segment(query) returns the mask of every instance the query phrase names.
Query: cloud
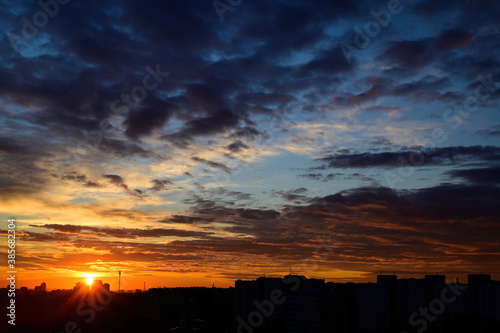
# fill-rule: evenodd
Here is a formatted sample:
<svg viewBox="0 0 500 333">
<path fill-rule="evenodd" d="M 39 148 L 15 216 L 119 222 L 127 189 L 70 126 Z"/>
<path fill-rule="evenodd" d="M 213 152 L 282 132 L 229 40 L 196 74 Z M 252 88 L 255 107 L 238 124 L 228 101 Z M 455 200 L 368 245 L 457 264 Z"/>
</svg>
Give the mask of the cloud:
<svg viewBox="0 0 500 333">
<path fill-rule="evenodd" d="M 500 166 L 493 166 L 491 167 L 477 168 L 454 170 L 450 170 L 445 173 L 456 178 L 461 178 L 466 180 L 472 183 L 481 184 L 500 185 Z"/>
<path fill-rule="evenodd" d="M 203 223 L 209 223 L 214 221 L 216 217 L 201 217 L 182 215 L 174 215 L 172 216 L 164 219 L 159 221 L 159 222 L 164 223 L 179 223 L 184 224 Z"/>
<path fill-rule="evenodd" d="M 169 188 L 168 187 L 168 186 L 173 184 L 173 181 L 168 179 L 154 179 L 150 181 L 154 184 L 153 185 L 150 189 L 154 191 L 161 191 Z"/>
<path fill-rule="evenodd" d="M 119 260 L 123 263 L 143 262 L 142 264 L 179 260 L 185 257 L 204 262 L 204 267 L 219 267 L 216 262 L 223 256 L 230 258 L 244 257 L 247 264 L 252 262 L 251 256 L 260 263 L 286 272 L 290 264 L 309 257 L 322 239 L 329 237 L 321 246 L 324 253 L 328 249 L 328 255 L 319 264 L 326 269 L 355 269 L 368 274 L 378 269 L 363 269 L 358 266 L 373 265 L 377 268 L 414 273 L 439 267 L 444 271 L 467 272 L 469 264 L 488 266 L 487 261 L 495 260 L 500 245 L 496 236 L 500 227 L 497 222 L 500 216 L 495 204 L 500 198 L 500 187 L 488 184 L 443 184 L 426 188 L 399 191 L 383 187 L 359 187 L 309 199 L 306 204 L 289 202 L 280 212 L 276 210 L 224 206 L 220 201 L 198 200 L 191 207 L 189 215 L 173 215 L 157 222 L 203 227 L 203 231 L 166 228 L 121 228 L 51 224 L 31 224 L 29 228 L 45 228 L 54 231 L 49 233 L 28 232 L 27 241 L 71 244 L 81 251 L 88 249 L 101 252 L 93 257 L 81 255 L 79 260 L 92 262 L 96 258 L 112 262 Z M 54 267 L 66 267 L 72 254 L 66 253 L 54 261 Z M 175 237 L 167 244 L 141 242 L 140 239 L 161 239 Z M 307 192 L 304 187 L 287 191 L 299 195 Z M 126 243 L 100 237 L 110 237 L 127 240 Z M 462 243 L 464 233 L 468 238 L 467 244 Z M 213 237 L 220 231 L 225 237 Z M 154 265 L 145 269 L 156 270 Z M 221 273 L 227 271 L 220 266 Z"/>
<path fill-rule="evenodd" d="M 237 128 L 241 118 L 235 113 L 226 109 L 222 109 L 208 116 L 195 118 L 186 122 L 184 127 L 181 131 L 163 135 L 161 138 L 171 143 L 178 148 L 186 149 L 194 141 L 194 137 L 201 136 L 201 137 L 213 135 L 220 133 L 223 133 L 233 128 Z"/>
<path fill-rule="evenodd" d="M 176 104 L 161 101 L 158 105 L 154 105 L 142 108 L 138 111 L 130 113 L 125 123 L 127 127 L 125 134 L 130 138 L 136 140 L 143 136 L 150 135 L 155 128 L 161 129 L 172 115 L 179 109 Z"/>
<path fill-rule="evenodd" d="M 388 168 L 399 167 L 403 165 L 401 158 L 408 160 L 408 156 L 421 154 L 425 157 L 420 165 L 454 165 L 460 163 L 472 161 L 500 161 L 500 148 L 492 146 L 471 146 L 469 147 L 458 146 L 452 147 L 434 148 L 422 151 L 416 150 L 409 150 L 397 152 L 366 153 L 344 154 L 339 154 L 329 155 L 315 160 L 325 165 L 311 169 L 342 168 L 366 168 L 375 167 Z"/>
<path fill-rule="evenodd" d="M 139 238 L 177 237 L 192 237 L 207 236 L 213 233 L 209 232 L 202 232 L 174 229 L 144 229 L 116 228 L 96 227 L 65 224 L 66 225 L 46 224 L 29 226 L 33 227 L 51 229 L 55 231 L 83 235 L 91 235 L 93 234 L 103 236 L 107 236 L 119 238 L 128 238 L 132 239 Z"/>
<path fill-rule="evenodd" d="M 122 177 L 117 175 L 102 175 L 102 177 L 108 179 L 110 183 L 120 188 L 121 188 L 129 194 L 136 197 L 143 197 L 145 194 L 140 190 L 136 189 L 133 191 L 129 189 L 128 185 L 127 185 Z"/>
<path fill-rule="evenodd" d="M 468 32 L 464 31 L 452 30 L 442 30 L 435 43 L 437 47 L 445 50 L 449 50 L 455 48 L 462 48 L 467 46 L 472 39 L 472 34 Z"/>
<path fill-rule="evenodd" d="M 390 267 L 393 259 L 410 271 L 415 271 L 414 263 L 429 267 L 435 264 L 445 270 L 449 267 L 457 269 L 457 260 L 471 263 L 478 258 L 494 258 L 497 254 L 488 255 L 489 248 L 498 248 L 500 244 L 491 231 L 500 228 L 498 222 L 499 212 L 494 203 L 500 198 L 500 188 L 478 184 L 442 184 L 426 188 L 399 191 L 383 187 L 359 187 L 308 200 L 306 205 L 291 202 L 280 211 L 224 207 L 218 202 L 199 200 L 191 209 L 194 218 L 203 218 L 223 222 L 226 226 L 224 231 L 246 235 L 249 239 L 220 239 L 213 244 L 208 240 L 176 241 L 175 246 L 220 252 L 245 251 L 258 255 L 266 255 L 286 262 L 287 258 L 301 258 L 307 246 L 315 246 L 315 239 L 329 235 L 332 239 L 328 244 L 337 246 L 327 261 L 321 264 L 346 267 L 353 259 L 365 264 L 370 263 L 382 267 Z M 298 248 L 285 250 L 284 244 L 297 244 Z M 463 234 L 468 234 L 469 240 L 467 244 L 463 244 Z M 458 264 L 466 272 L 468 266 Z M 303 189 L 288 191 L 303 193 Z M 184 215 L 178 222 L 186 220 Z"/>
<path fill-rule="evenodd" d="M 489 129 L 479 130 L 474 133 L 480 135 L 487 137 L 489 137 L 500 136 L 500 124 L 493 126 Z"/>
<path fill-rule="evenodd" d="M 245 149 L 248 149 L 249 147 L 241 141 L 239 140 L 236 141 L 227 146 L 227 149 L 233 153 L 237 153 Z"/>
<path fill-rule="evenodd" d="M 232 170 L 228 167 L 223 164 L 211 161 L 195 156 L 191 158 L 194 161 L 200 163 L 205 164 L 214 168 L 219 169 L 227 173 L 228 174 L 232 174 Z"/>
<path fill-rule="evenodd" d="M 267 138 L 268 136 L 267 134 L 256 129 L 252 127 L 244 127 L 238 129 L 230 135 L 233 137 L 240 138 L 244 138 L 248 140 L 255 140 L 259 138 Z"/>
<path fill-rule="evenodd" d="M 109 180 L 111 184 L 124 188 L 126 190 L 128 190 L 128 187 L 124 182 L 123 178 L 117 175 L 103 175 L 103 177 L 108 179 Z"/>
<path fill-rule="evenodd" d="M 434 56 L 430 49 L 430 45 L 425 41 L 399 41 L 397 42 L 393 42 L 391 46 L 384 52 L 383 56 L 397 62 L 399 62 L 409 67 L 414 68 L 418 68 L 423 66 L 434 60 Z"/>
<path fill-rule="evenodd" d="M 318 180 L 319 180 L 324 176 L 320 173 L 309 173 L 307 174 L 303 174 L 299 175 L 300 177 L 309 179 Z"/>
<path fill-rule="evenodd" d="M 308 191 L 308 189 L 301 187 L 303 188 L 298 188 L 293 190 L 285 191 L 281 191 L 271 190 L 271 193 L 270 193 L 272 197 L 281 197 L 283 200 L 292 202 L 296 204 L 300 204 L 302 202 L 307 201 L 308 197 L 303 195 L 301 195 Z"/>
<path fill-rule="evenodd" d="M 60 178 L 63 180 L 69 180 L 74 181 L 78 183 L 82 183 L 84 187 L 91 187 L 100 188 L 103 186 L 96 182 L 94 182 L 89 180 L 86 175 L 80 174 L 75 173 L 77 172 L 73 172 L 64 175 Z"/>
</svg>

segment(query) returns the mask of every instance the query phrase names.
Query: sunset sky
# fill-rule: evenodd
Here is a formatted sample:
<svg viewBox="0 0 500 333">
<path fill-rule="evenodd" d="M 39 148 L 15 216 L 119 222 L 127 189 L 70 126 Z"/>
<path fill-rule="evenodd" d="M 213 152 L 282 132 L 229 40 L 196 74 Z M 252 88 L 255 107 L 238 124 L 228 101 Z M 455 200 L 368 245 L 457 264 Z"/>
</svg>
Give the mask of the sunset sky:
<svg viewBox="0 0 500 333">
<path fill-rule="evenodd" d="M 91 276 L 118 288 L 118 271 L 122 271 L 122 289 L 164 286 L 231 286 L 235 280 L 298 273 L 331 281 L 373 282 L 380 271 L 408 278 L 438 273 L 465 281 L 467 273 L 487 273 L 500 280 L 500 23 L 499 1 L 420 0 L 350 1 L 341 0 L 277 1 L 74 1 L 47 7 L 48 16 L 35 1 L 2 1 L 0 57 L 0 210 L 2 235 L 6 235 L 7 218 L 17 218 L 17 286 L 32 287 L 46 281 L 48 289 L 69 288 Z M 6 252 L 7 239 L 2 236 L 2 253 Z M 1 261 L 6 272 L 6 254 Z"/>
</svg>

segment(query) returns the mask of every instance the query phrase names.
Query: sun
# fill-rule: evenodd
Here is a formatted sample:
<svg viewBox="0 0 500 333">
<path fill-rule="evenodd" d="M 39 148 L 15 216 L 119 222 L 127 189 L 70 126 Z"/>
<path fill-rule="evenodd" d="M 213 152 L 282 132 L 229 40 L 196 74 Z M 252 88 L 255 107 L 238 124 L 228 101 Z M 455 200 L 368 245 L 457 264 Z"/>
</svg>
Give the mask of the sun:
<svg viewBox="0 0 500 333">
<path fill-rule="evenodd" d="M 86 283 L 90 286 L 91 286 L 94 280 L 94 278 L 90 277 L 89 276 L 86 280 Z"/>
</svg>

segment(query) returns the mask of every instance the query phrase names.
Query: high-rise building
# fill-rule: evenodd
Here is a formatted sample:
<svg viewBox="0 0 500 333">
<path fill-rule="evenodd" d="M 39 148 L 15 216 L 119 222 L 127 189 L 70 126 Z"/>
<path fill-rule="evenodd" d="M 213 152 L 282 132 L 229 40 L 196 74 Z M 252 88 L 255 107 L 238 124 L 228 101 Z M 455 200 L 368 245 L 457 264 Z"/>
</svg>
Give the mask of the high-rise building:
<svg viewBox="0 0 500 333">
<path fill-rule="evenodd" d="M 46 284 L 45 282 L 41 282 L 43 283 L 39 286 L 35 286 L 34 290 L 38 292 L 46 292 Z"/>
</svg>

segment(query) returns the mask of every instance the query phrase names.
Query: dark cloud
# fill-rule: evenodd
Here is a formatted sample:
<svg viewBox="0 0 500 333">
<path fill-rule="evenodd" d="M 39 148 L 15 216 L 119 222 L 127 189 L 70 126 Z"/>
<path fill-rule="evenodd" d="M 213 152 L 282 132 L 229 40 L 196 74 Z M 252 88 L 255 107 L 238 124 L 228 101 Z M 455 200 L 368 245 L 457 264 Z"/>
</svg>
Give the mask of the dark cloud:
<svg viewBox="0 0 500 333">
<path fill-rule="evenodd" d="M 435 64 L 443 63 L 451 72 L 458 72 L 455 64 L 450 67 L 450 63 L 454 63 L 460 59 L 467 56 L 463 55 L 455 50 L 468 48 L 474 40 L 474 34 L 462 26 L 458 29 L 451 29 L 447 27 L 442 30 L 438 30 L 437 34 L 433 36 L 420 39 L 392 41 L 384 52 L 377 57 L 380 60 L 388 62 L 396 66 L 389 72 L 395 73 L 406 74 L 415 73 L 415 70 L 434 63 Z M 472 60 L 475 56 L 471 56 L 470 50 L 468 58 L 474 62 L 484 61 L 484 57 L 480 60 Z M 474 49 L 478 45 L 473 45 Z M 468 67 L 471 67 L 469 63 Z"/>
<path fill-rule="evenodd" d="M 497 222 L 500 212 L 494 204 L 500 199 L 500 188 L 489 185 L 461 185 L 444 184 L 415 190 L 395 190 L 383 187 L 363 187 L 346 190 L 322 197 L 310 198 L 305 205 L 291 202 L 280 213 L 275 210 L 235 208 L 214 201 L 198 199 L 191 208 L 193 215 L 174 217 L 174 221 L 184 223 L 192 217 L 194 221 L 200 218 L 216 221 L 225 221 L 227 231 L 252 236 L 251 240 L 235 239 L 221 239 L 216 242 L 210 240 L 174 241 L 177 248 L 230 252 L 246 250 L 250 253 L 269 256 L 282 259 L 300 257 L 305 244 L 315 245 L 319 236 L 330 235 L 329 246 L 338 245 L 328 260 L 333 265 L 343 267 L 354 259 L 366 261 L 363 257 L 369 254 L 374 258 L 374 263 L 380 260 L 385 261 L 389 258 L 400 261 L 404 258 L 413 262 L 423 257 L 432 258 L 447 267 L 450 260 L 460 259 L 470 263 L 487 253 L 489 247 L 499 247 L 498 241 L 494 234 L 500 227 Z M 468 234 L 468 244 L 478 251 L 464 257 L 463 251 L 449 250 L 463 246 L 463 234 Z M 298 244 L 296 249 L 285 248 L 284 244 Z M 289 191 L 303 193 L 303 189 Z M 434 230 L 430 235 L 428 229 Z"/>
<path fill-rule="evenodd" d="M 341 73 L 346 73 L 352 71 L 353 67 L 353 64 L 346 61 L 343 53 L 341 49 L 335 46 L 334 48 L 328 51 L 322 53 L 315 59 L 302 66 L 300 70 L 301 75 L 313 76 L 314 75 L 335 75 Z"/>
<path fill-rule="evenodd" d="M 354 104 L 358 106 L 370 105 L 363 110 L 370 111 L 385 111 L 390 112 L 397 111 L 401 111 L 402 107 L 377 106 L 373 106 L 369 104 L 379 100 L 383 97 L 402 97 L 413 100 L 418 103 L 426 101 L 429 102 L 437 100 L 458 100 L 462 95 L 446 90 L 452 86 L 451 81 L 447 78 L 441 78 L 431 75 L 427 75 L 420 79 L 413 81 L 403 83 L 397 82 L 387 77 L 370 77 L 365 80 L 371 86 L 363 92 L 358 94 L 345 93 L 336 97 L 334 103 L 344 106 L 350 106 Z"/>
<path fill-rule="evenodd" d="M 437 99 L 445 99 L 450 97 L 451 92 L 445 90 L 451 86 L 451 81 L 447 78 L 437 78 L 436 76 L 428 75 L 421 79 L 413 82 L 400 84 L 396 85 L 396 86 L 393 92 L 394 96 L 410 97 L 419 102 L 426 101 L 433 101 Z M 441 90 L 444 93 L 440 93 Z"/>
<path fill-rule="evenodd" d="M 393 145 L 391 141 L 384 137 L 379 136 L 374 138 L 370 141 L 370 144 L 375 145 L 391 146 Z"/>
<path fill-rule="evenodd" d="M 112 184 L 125 189 L 128 189 L 128 187 L 124 182 L 123 178 L 121 176 L 115 175 L 103 175 L 104 178 L 107 178 L 110 182 Z"/>
<path fill-rule="evenodd" d="M 150 189 L 154 191 L 160 191 L 168 189 L 170 185 L 173 185 L 173 181 L 168 179 L 154 179 L 151 181 L 153 184 L 153 185 Z"/>
<path fill-rule="evenodd" d="M 226 16 L 245 16 L 246 20 L 233 20 L 230 26 L 241 39 L 237 41 L 228 34 L 229 25 L 221 24 L 212 4 L 197 4 L 189 2 L 169 6 L 154 0 L 149 7 L 157 9 L 153 13 L 136 0 L 123 3 L 112 1 L 102 6 L 73 3 L 63 7 L 65 12 L 43 29 L 43 37 L 54 50 L 30 58 L 14 57 L 8 42 L 3 45 L 4 63 L 0 91 L 13 103 L 24 106 L 34 102 L 40 112 L 33 113 L 32 123 L 61 133 L 76 140 L 82 140 L 81 130 L 91 131 L 99 128 L 99 121 L 114 115 L 110 104 L 142 83 L 147 72 L 145 66 L 153 68 L 157 65 L 170 74 L 134 108 L 130 109 L 116 136 L 110 135 L 97 149 L 109 148 L 105 152 L 122 152 L 118 157 L 127 157 L 130 151 L 123 153 L 119 144 L 111 144 L 107 140 L 116 140 L 120 131 L 133 141 L 148 137 L 156 130 L 160 131 L 173 119 L 181 122 L 180 128 L 161 135 L 174 147 L 186 148 L 197 138 L 231 131 L 238 137 L 254 137 L 263 134 L 253 126 L 257 115 L 274 113 L 277 109 L 315 110 L 313 105 L 301 105 L 298 96 L 316 89 L 315 95 L 333 96 L 332 82 L 343 82 L 345 74 L 354 72 L 358 67 L 346 62 L 337 42 L 338 36 L 332 37 L 328 29 L 340 19 L 368 19 L 364 15 L 376 5 L 372 2 L 316 1 L 297 3 L 268 3 L 261 1 L 238 8 L 238 12 L 227 12 Z M 436 30 L 436 36 L 425 39 L 393 40 L 383 54 L 386 59 L 417 68 L 439 58 L 433 51 L 446 51 L 472 44 L 476 35 L 468 27 L 475 18 L 485 17 L 481 22 L 490 22 L 498 7 L 496 3 L 442 2 L 438 5 L 425 1 L 416 4 L 415 13 L 430 15 L 432 11 L 461 11 L 464 25 L 460 29 L 443 23 Z M 35 10 L 32 6 L 22 5 L 9 11 L 12 16 L 5 25 L 13 31 L 20 29 L 19 15 Z M 390 87 L 382 83 L 373 87 L 366 97 L 389 93 Z M 118 27 L 115 21 L 117 8 L 127 20 L 125 25 Z M 350 24 L 338 27 L 342 36 L 353 29 Z M 64 56 L 69 53 L 75 55 L 71 60 Z M 135 152 L 145 148 L 139 143 Z M 290 65 L 298 59 L 302 60 L 296 65 Z M 444 98 L 454 97 L 450 92 Z"/>
<path fill-rule="evenodd" d="M 258 106 L 264 105 L 269 106 L 276 106 L 285 105 L 293 100 L 293 96 L 288 95 L 284 94 L 266 93 L 244 93 L 238 95 L 237 100 L 244 103 L 252 104 Z"/>
<path fill-rule="evenodd" d="M 479 130 L 474 133 L 480 135 L 487 137 L 498 136 L 500 136 L 500 124 L 498 125 L 492 126 L 491 128 L 483 130 Z"/>
<path fill-rule="evenodd" d="M 136 156 L 144 158 L 154 158 L 156 157 L 154 153 L 147 150 L 137 144 L 121 140 L 109 138 L 105 138 L 101 144 L 97 148 L 111 157 L 114 155 L 120 158 L 124 158 L 129 157 Z"/>
<path fill-rule="evenodd" d="M 299 175 L 300 177 L 310 179 L 317 180 L 321 180 L 319 179 L 323 178 L 323 175 L 319 173 L 309 173 L 307 174 L 303 174 Z"/>
<path fill-rule="evenodd" d="M 96 182 L 94 182 L 89 180 L 86 175 L 78 174 L 75 172 L 71 172 L 73 173 L 66 174 L 61 177 L 62 180 L 69 180 L 84 184 L 82 185 L 88 187 L 92 187 L 99 188 L 103 186 Z"/>
<path fill-rule="evenodd" d="M 158 222 L 200 225 L 207 231 L 192 231 L 167 228 L 136 229 L 46 224 L 29 226 L 35 228 L 43 227 L 55 231 L 51 233 L 28 233 L 27 241 L 63 241 L 79 247 L 90 248 L 112 253 L 98 259 L 149 262 L 159 260 L 169 261 L 186 256 L 201 259 L 203 254 L 210 253 L 210 258 L 205 259 L 204 266 L 211 266 L 218 255 L 225 254 L 234 260 L 235 256 L 245 254 L 257 257 L 260 263 L 276 263 L 285 267 L 299 259 L 307 258 L 320 243 L 323 252 L 328 249 L 326 258 L 320 263 L 326 267 L 349 270 L 356 261 L 383 267 L 391 267 L 390 261 L 397 260 L 399 269 L 415 272 L 414 263 L 428 267 L 440 267 L 442 271 L 453 269 L 466 272 L 469 265 L 477 265 L 488 260 L 497 260 L 496 252 L 500 245 L 496 236 L 500 227 L 498 223 L 500 212 L 496 206 L 500 196 L 500 187 L 477 184 L 463 185 L 442 184 L 434 187 L 399 191 L 383 187 L 364 187 L 341 191 L 330 195 L 308 199 L 307 205 L 290 203 L 280 212 L 270 209 L 253 209 L 224 206 L 219 202 L 200 199 L 192 206 L 190 215 L 174 215 Z M 94 235 L 136 240 L 165 237 L 181 238 L 165 244 L 130 242 L 106 241 L 95 239 Z M 233 237 L 213 237 L 211 230 L 213 222 L 223 222 L 222 230 L 233 233 Z M 288 192 L 305 193 L 306 189 L 298 188 Z M 149 254 L 149 259 L 139 254 L 145 251 Z M 467 244 L 463 244 L 463 235 L 467 235 Z M 221 227 L 212 227 L 219 231 Z"/>
<path fill-rule="evenodd" d="M 227 107 L 227 103 L 224 99 L 221 91 L 212 86 L 197 84 L 192 84 L 186 86 L 186 97 L 192 102 L 193 108 L 202 110 L 209 114 L 215 114 L 222 109 Z"/>
<path fill-rule="evenodd" d="M 85 175 L 81 175 L 74 173 L 70 173 L 72 174 L 67 174 L 62 176 L 61 179 L 66 180 L 71 180 L 79 182 L 83 182 L 87 181 L 87 177 Z"/>
<path fill-rule="evenodd" d="M 179 223 L 184 224 L 203 223 L 209 223 L 214 221 L 216 217 L 201 217 L 182 215 L 173 215 L 173 216 L 159 221 L 159 222 L 164 223 Z"/>
<path fill-rule="evenodd" d="M 302 187 L 297 189 L 286 191 L 281 191 L 271 190 L 271 192 L 270 193 L 272 197 L 281 197 L 283 200 L 295 203 L 295 204 L 299 204 L 303 202 L 308 200 L 308 197 L 304 195 L 301 195 L 308 191 L 308 189 Z"/>
<path fill-rule="evenodd" d="M 291 193 L 299 194 L 300 193 L 304 193 L 308 191 L 309 190 L 303 187 L 299 188 L 298 188 L 294 190 L 291 190 Z"/>
<path fill-rule="evenodd" d="M 29 152 L 28 147 L 25 147 L 17 143 L 14 139 L 6 137 L 0 137 L 0 151 L 10 154 L 14 155 L 17 154 L 23 154 Z"/>
<path fill-rule="evenodd" d="M 373 183 L 377 183 L 374 179 L 362 174 L 358 173 L 347 174 L 339 173 L 330 173 L 325 175 L 318 173 L 311 173 L 309 174 L 303 174 L 298 176 L 302 176 L 301 177 L 324 182 L 327 182 L 335 180 L 357 180 L 368 181 Z"/>
<path fill-rule="evenodd" d="M 228 150 L 234 153 L 236 153 L 240 152 L 245 149 L 248 149 L 249 147 L 241 141 L 239 140 L 237 140 L 226 147 Z"/>
<path fill-rule="evenodd" d="M 234 137 L 239 138 L 243 138 L 249 140 L 255 140 L 259 138 L 267 138 L 268 136 L 267 134 L 256 129 L 252 127 L 244 127 L 235 131 L 231 136 Z"/>
<path fill-rule="evenodd" d="M 3 190 L 0 195 L 4 200 L 15 199 L 19 197 L 29 197 L 38 195 L 44 191 L 44 189 L 53 179 L 48 169 L 50 161 L 54 158 L 54 153 L 56 148 L 47 142 L 39 140 L 31 141 L 29 137 L 25 137 L 16 135 L 9 137 L 0 137 L 0 185 Z"/>
<path fill-rule="evenodd" d="M 418 68 L 423 66 L 427 64 L 433 60 L 435 56 L 431 51 L 430 46 L 426 41 L 400 41 L 396 42 L 393 42 L 391 46 L 384 52 L 383 57 L 388 58 L 392 60 L 403 64 L 408 67 L 414 68 Z"/>
<path fill-rule="evenodd" d="M 178 109 L 177 105 L 170 103 L 164 103 L 164 105 L 152 106 L 147 107 L 135 112 L 131 112 L 125 122 L 127 127 L 125 134 L 130 138 L 136 140 L 143 136 L 150 135 L 155 128 L 162 128 L 168 120 Z"/>
<path fill-rule="evenodd" d="M 191 158 L 191 159 L 196 162 L 208 165 L 209 166 L 214 168 L 219 169 L 227 173 L 228 174 L 232 174 L 232 170 L 228 167 L 223 164 L 211 161 L 201 158 L 195 156 Z"/>
<path fill-rule="evenodd" d="M 416 4 L 414 10 L 418 13 L 424 16 L 427 16 L 435 14 L 437 10 L 441 13 L 456 10 L 464 1 L 445 0 L 438 3 L 436 3 L 431 0 L 426 0 L 420 2 Z"/>
<path fill-rule="evenodd" d="M 226 109 L 221 110 L 217 111 L 210 115 L 205 117 L 200 117 L 187 121 L 184 128 L 180 131 L 175 133 L 165 134 L 161 138 L 171 143 L 176 147 L 186 149 L 194 141 L 194 137 L 201 136 L 201 137 L 206 136 L 214 135 L 219 133 L 223 133 L 233 128 L 237 128 L 241 118 L 236 114 Z"/>
<path fill-rule="evenodd" d="M 143 238 L 172 237 L 193 237 L 206 236 L 212 234 L 209 232 L 200 232 L 183 230 L 173 229 L 138 229 L 116 228 L 97 227 L 73 225 L 67 224 L 63 225 L 49 224 L 45 224 L 41 225 L 29 225 L 32 227 L 44 228 L 66 233 L 87 234 L 91 235 L 94 234 L 102 236 L 107 236 L 119 238 L 129 238 L 133 239 L 138 238 Z"/>
<path fill-rule="evenodd" d="M 310 212 L 318 211 L 318 217 L 327 212 L 338 212 L 342 214 L 357 215 L 355 209 L 361 209 L 375 219 L 378 213 L 386 212 L 391 215 L 390 220 L 397 224 L 406 224 L 405 220 L 399 219 L 405 216 L 410 216 L 416 221 L 431 221 L 461 218 L 472 221 L 476 218 L 482 217 L 485 221 L 492 222 L 500 213 L 493 203 L 500 196 L 500 188 L 480 185 L 456 185 L 445 184 L 427 188 L 408 191 L 398 191 L 383 187 L 366 187 L 347 190 L 323 197 L 311 200 L 311 205 L 305 208 L 300 207 L 290 208 L 285 212 L 289 217 L 301 211 Z M 475 210 L 482 210 L 479 215 Z M 360 208 L 369 203 L 365 208 Z"/>
<path fill-rule="evenodd" d="M 129 138 L 135 140 L 148 137 L 155 130 L 160 131 L 174 117 L 184 123 L 178 132 L 163 133 L 163 138 L 177 148 L 187 148 L 198 136 L 207 136 L 234 130 L 239 137 L 253 137 L 264 134 L 250 127 L 239 127 L 242 121 L 251 124 L 252 113 L 272 112 L 269 107 L 286 106 L 296 99 L 288 84 L 269 93 L 267 88 L 249 88 L 248 82 L 242 82 L 240 73 L 252 70 L 258 80 L 267 80 L 278 73 L 286 73 L 287 69 L 267 61 L 266 57 L 277 60 L 296 50 L 305 50 L 327 36 L 323 32 L 323 26 L 341 15 L 352 15 L 359 10 L 354 3 L 317 1 L 306 4 L 281 4 L 277 6 L 264 3 L 248 6 L 246 15 L 256 20 L 255 25 L 238 24 L 234 26 L 240 35 L 245 35 L 251 45 L 262 45 L 255 55 L 249 55 L 243 47 L 230 41 L 225 37 L 216 13 L 211 5 L 178 4 L 170 7 L 156 1 L 151 4 L 158 11 L 154 14 L 143 8 L 139 2 L 133 1 L 124 4 L 112 1 L 103 7 L 75 3 L 64 7 L 64 14 L 44 29 L 55 52 L 29 59 L 5 57 L 11 70 L 3 72 L 0 90 L 13 102 L 25 106 L 28 99 L 36 102 L 41 110 L 32 117 L 34 123 L 59 132 L 76 140 L 83 140 L 81 130 L 92 131 L 100 128 L 99 121 L 114 115 L 111 105 L 116 99 L 124 106 L 123 96 L 131 94 L 133 88 L 141 84 L 148 73 L 145 68 L 159 66 L 171 76 L 164 80 L 140 102 L 132 101 L 135 107 L 129 105 L 123 127 L 116 128 L 113 135 L 108 135 L 97 149 L 110 153 L 118 152 L 118 157 L 125 157 L 132 153 L 147 153 L 139 144 L 134 151 L 122 151 L 126 142 L 119 142 L 115 134 L 122 132 Z M 340 50 L 333 48 L 329 51 L 317 52 L 317 59 L 312 60 L 299 71 L 310 75 L 322 75 L 345 71 Z M 126 27 L 118 28 L 112 23 L 117 6 L 121 8 L 122 14 L 128 18 Z M 265 12 L 280 24 L 266 24 L 259 12 Z M 202 54 L 222 56 L 220 60 L 214 63 Z M 64 61 L 67 52 L 76 55 L 71 64 Z M 231 60 L 237 54 L 242 55 L 236 60 Z M 34 10 L 26 5 L 26 12 Z M 184 22 L 191 22 L 187 30 Z M 55 72 L 63 75 L 49 75 Z M 288 71 L 292 75 L 298 72 Z"/>
<path fill-rule="evenodd" d="M 186 200 L 184 202 L 192 205 L 191 210 L 195 217 L 212 217 L 219 221 L 229 218 L 236 223 L 241 222 L 252 228 L 257 227 L 261 223 L 266 223 L 270 220 L 279 219 L 281 215 L 278 211 L 271 209 L 244 208 L 236 207 L 231 207 L 232 205 L 228 203 L 227 207 L 223 205 L 221 201 L 208 200 L 198 196 L 193 198 L 193 200 Z M 256 226 L 249 225 L 248 221 L 256 222 Z"/>
<path fill-rule="evenodd" d="M 455 48 L 461 48 L 466 47 L 473 37 L 471 33 L 465 31 L 449 30 L 442 30 L 435 43 L 437 47 L 442 49 L 447 50 Z"/>
<path fill-rule="evenodd" d="M 93 181 L 89 181 L 85 183 L 84 186 L 89 187 L 94 187 L 99 188 L 103 186 L 98 183 L 92 182 Z"/>
<path fill-rule="evenodd" d="M 473 183 L 482 184 L 500 185 L 500 166 L 491 166 L 493 167 L 477 168 L 470 169 L 452 170 L 446 173 L 452 176 L 452 177 L 461 178 Z"/>
<path fill-rule="evenodd" d="M 128 185 L 127 185 L 122 177 L 117 175 L 102 175 L 102 177 L 108 179 L 110 183 L 122 189 L 129 194 L 136 197 L 142 197 L 144 194 L 144 192 L 140 190 L 136 189 L 133 191 L 129 189 Z"/>
<path fill-rule="evenodd" d="M 187 122 L 187 129 L 189 133 L 195 136 L 203 136 L 210 135 L 223 132 L 238 125 L 240 118 L 239 116 L 228 110 L 224 109 L 218 111 L 207 117 L 203 117 L 197 118 Z"/>
<path fill-rule="evenodd" d="M 174 133 L 163 135 L 162 138 L 166 141 L 167 141 L 176 147 L 182 149 L 187 149 L 194 140 L 193 137 L 186 132 L 183 132 L 179 133 Z"/>
<path fill-rule="evenodd" d="M 245 200 L 249 200 L 253 199 L 253 198 L 252 194 L 240 192 L 238 191 L 226 191 L 225 195 L 229 197 L 235 198 L 233 199 L 236 201 Z"/>
<path fill-rule="evenodd" d="M 500 161 L 500 148 L 491 146 L 474 146 L 468 147 L 459 146 L 455 147 L 447 147 L 408 151 L 372 153 L 338 154 L 326 156 L 322 158 L 317 159 L 317 161 L 327 163 L 322 166 L 312 169 L 339 168 L 359 168 L 380 167 L 384 168 L 399 167 L 404 165 L 404 161 L 410 160 L 410 156 L 413 156 L 412 160 L 418 159 L 420 165 L 447 165 L 473 161 Z M 422 162 L 418 156 L 423 156 Z"/>
</svg>

